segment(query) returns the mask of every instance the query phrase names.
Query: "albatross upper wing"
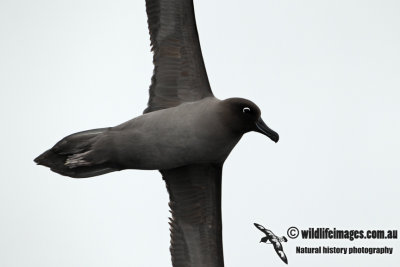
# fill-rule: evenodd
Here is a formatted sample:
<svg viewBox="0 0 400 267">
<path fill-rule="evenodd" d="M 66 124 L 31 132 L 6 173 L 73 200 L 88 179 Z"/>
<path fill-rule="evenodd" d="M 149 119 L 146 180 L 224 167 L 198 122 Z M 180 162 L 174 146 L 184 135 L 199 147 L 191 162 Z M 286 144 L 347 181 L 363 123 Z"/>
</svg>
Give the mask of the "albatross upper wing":
<svg viewBox="0 0 400 267">
<path fill-rule="evenodd" d="M 209 83 L 202 55 L 197 31 L 193 4 L 193 0 L 146 0 L 146 7 L 151 44 L 153 52 L 153 56 L 154 70 L 149 91 L 150 95 L 147 108 L 145 109 L 144 113 L 176 106 L 184 102 L 196 101 L 209 96 L 213 96 Z"/>
<path fill-rule="evenodd" d="M 172 215 L 170 224 L 171 236 L 171 249 L 172 265 L 175 267 L 198 267 L 202 266 L 213 267 L 224 267 L 222 241 L 221 202 L 221 188 L 222 164 L 200 164 L 198 165 L 190 165 L 174 169 L 166 170 L 161 171 L 161 172 L 166 183 L 170 198 L 170 207 Z"/>
</svg>

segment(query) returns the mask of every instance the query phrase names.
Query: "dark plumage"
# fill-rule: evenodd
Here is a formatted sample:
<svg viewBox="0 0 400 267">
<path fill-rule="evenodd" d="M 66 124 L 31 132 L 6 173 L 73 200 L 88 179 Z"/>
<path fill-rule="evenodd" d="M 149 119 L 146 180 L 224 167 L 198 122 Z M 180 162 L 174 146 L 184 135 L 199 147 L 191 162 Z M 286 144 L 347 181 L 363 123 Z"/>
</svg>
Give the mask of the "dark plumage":
<svg viewBox="0 0 400 267">
<path fill-rule="evenodd" d="M 172 215 L 171 224 L 171 254 L 174 267 L 206 266 L 211 267 L 223 267 L 221 209 L 221 177 L 223 164 L 231 151 L 243 135 L 250 131 L 258 131 L 277 143 L 279 136 L 262 121 L 260 109 L 251 101 L 240 98 L 221 100 L 214 97 L 210 87 L 202 57 L 196 26 L 192 0 L 147 0 L 146 4 L 152 49 L 154 53 L 154 72 L 150 88 L 148 106 L 142 115 L 114 127 L 97 129 L 76 133 L 66 137 L 34 160 L 38 164 L 43 165 L 60 174 L 76 178 L 92 177 L 111 172 L 126 169 L 160 170 L 167 185 Z"/>
<path fill-rule="evenodd" d="M 193 4 L 193 0 L 146 0 L 146 8 L 148 19 L 148 24 L 153 55 L 154 71 L 150 88 L 150 98 L 145 113 L 157 110 L 176 106 L 182 103 L 200 100 L 206 97 L 213 96 L 211 90 L 202 56 L 195 18 Z"/>
</svg>

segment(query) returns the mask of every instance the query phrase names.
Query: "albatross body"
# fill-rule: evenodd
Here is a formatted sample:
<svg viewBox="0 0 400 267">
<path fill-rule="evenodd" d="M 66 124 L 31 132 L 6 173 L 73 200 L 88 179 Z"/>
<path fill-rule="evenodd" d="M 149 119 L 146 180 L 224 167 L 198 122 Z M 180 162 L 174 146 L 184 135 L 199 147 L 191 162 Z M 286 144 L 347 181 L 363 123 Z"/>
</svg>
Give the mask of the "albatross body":
<svg viewBox="0 0 400 267">
<path fill-rule="evenodd" d="M 183 104 L 176 107 L 152 112 L 141 116 L 111 129 L 110 136 L 115 142 L 116 154 L 122 153 L 120 159 L 121 167 L 140 169 L 170 169 L 191 164 L 206 163 L 222 163 L 242 136 L 229 130 L 229 125 L 223 123 L 224 119 L 220 101 L 213 97 L 209 97 L 196 102 Z M 126 133 L 125 138 L 118 138 L 122 133 Z"/>
<path fill-rule="evenodd" d="M 221 100 L 214 97 L 209 84 L 202 56 L 196 27 L 192 0 L 146 0 L 146 7 L 155 68 L 150 87 L 150 97 L 144 114 L 114 127 L 94 129 L 69 135 L 35 159 L 36 163 L 48 167 L 56 173 L 75 178 L 86 178 L 126 169 L 160 170 L 165 181 L 170 196 L 171 220 L 171 254 L 173 267 L 223 267 L 221 208 L 221 180 L 223 164 L 231 151 L 244 134 L 251 131 L 261 132 L 277 143 L 279 136 L 262 121 L 260 109 L 251 101 L 240 98 L 232 98 Z"/>
</svg>

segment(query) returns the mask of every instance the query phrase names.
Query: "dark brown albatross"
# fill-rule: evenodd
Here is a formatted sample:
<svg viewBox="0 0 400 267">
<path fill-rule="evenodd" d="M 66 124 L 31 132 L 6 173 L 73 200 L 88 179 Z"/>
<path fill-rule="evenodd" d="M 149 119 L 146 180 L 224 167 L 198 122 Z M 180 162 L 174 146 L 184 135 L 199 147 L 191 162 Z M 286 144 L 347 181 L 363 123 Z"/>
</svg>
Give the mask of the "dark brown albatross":
<svg viewBox="0 0 400 267">
<path fill-rule="evenodd" d="M 197 32 L 192 0 L 146 0 L 146 4 L 151 43 L 154 54 L 154 72 L 150 89 L 150 97 L 145 114 L 114 127 L 95 129 L 73 134 L 64 138 L 34 160 L 38 164 L 43 165 L 60 174 L 76 178 L 91 177 L 125 169 L 137 169 L 160 170 L 165 181 L 170 197 L 171 217 L 171 254 L 173 267 L 223 267 L 221 208 L 221 180 L 223 163 L 244 133 L 251 131 L 257 131 L 277 142 L 280 137 L 263 122 L 260 110 L 253 102 L 240 98 L 232 98 L 221 101 L 213 96 L 206 73 Z"/>
</svg>

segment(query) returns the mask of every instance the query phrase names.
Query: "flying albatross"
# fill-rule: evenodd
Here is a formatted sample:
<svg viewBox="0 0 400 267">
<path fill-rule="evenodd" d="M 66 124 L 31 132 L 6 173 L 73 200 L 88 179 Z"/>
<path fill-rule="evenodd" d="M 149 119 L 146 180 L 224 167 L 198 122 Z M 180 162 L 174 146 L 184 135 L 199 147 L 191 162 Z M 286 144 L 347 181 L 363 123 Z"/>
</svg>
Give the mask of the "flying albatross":
<svg viewBox="0 0 400 267">
<path fill-rule="evenodd" d="M 223 267 L 221 208 L 221 178 L 223 164 L 231 151 L 244 134 L 250 131 L 260 132 L 276 142 L 279 138 L 278 134 L 269 128 L 260 117 L 260 109 L 252 102 L 243 98 L 216 99 L 212 93 L 203 60 L 197 31 L 192 0 L 146 0 L 146 8 L 153 56 L 154 70 L 149 91 L 150 97 L 144 114 L 117 126 L 84 131 L 67 136 L 34 160 L 37 164 L 46 166 L 56 173 L 75 178 L 91 177 L 125 169 L 159 170 L 165 180 L 170 199 L 171 217 L 170 225 L 171 235 L 171 258 L 174 267 Z"/>
</svg>

